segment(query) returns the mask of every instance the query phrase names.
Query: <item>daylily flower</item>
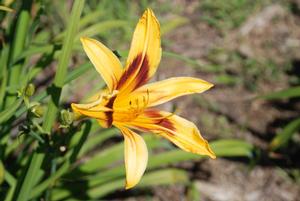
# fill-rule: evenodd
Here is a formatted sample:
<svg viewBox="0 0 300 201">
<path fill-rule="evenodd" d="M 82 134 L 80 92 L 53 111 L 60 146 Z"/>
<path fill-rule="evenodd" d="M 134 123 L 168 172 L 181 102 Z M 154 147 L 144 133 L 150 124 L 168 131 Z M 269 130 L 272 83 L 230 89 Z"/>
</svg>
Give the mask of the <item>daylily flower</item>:
<svg viewBox="0 0 300 201">
<path fill-rule="evenodd" d="M 100 42 L 90 38 L 83 37 L 81 40 L 86 53 L 98 72 L 107 84 L 107 88 L 102 91 L 94 97 L 92 102 L 85 104 L 76 104 L 72 103 L 72 109 L 82 115 L 94 118 L 104 127 L 111 127 L 112 125 L 119 128 L 124 137 L 125 151 L 126 189 L 131 188 L 137 184 L 145 171 L 148 159 L 148 153 L 146 145 L 143 139 L 136 131 L 149 132 L 159 135 L 169 140 L 182 149 L 191 153 L 207 155 L 215 159 L 215 155 L 209 146 L 208 142 L 203 138 L 195 125 L 183 118 L 171 113 L 152 108 L 177 97 L 189 94 L 204 92 L 213 86 L 212 84 L 200 79 L 188 77 L 180 77 L 172 78 L 157 82 L 146 84 L 156 71 L 161 58 L 160 25 L 151 9 L 147 9 L 139 21 L 134 32 L 130 50 L 125 67 L 123 69 L 119 60 L 114 53 Z"/>
</svg>

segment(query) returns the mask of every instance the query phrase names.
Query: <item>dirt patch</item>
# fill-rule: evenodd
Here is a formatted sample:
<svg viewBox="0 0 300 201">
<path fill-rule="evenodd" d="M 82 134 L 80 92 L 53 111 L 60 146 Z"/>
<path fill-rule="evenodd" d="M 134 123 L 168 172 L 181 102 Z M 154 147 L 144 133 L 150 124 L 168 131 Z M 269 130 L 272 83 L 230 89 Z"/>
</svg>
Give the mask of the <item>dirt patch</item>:
<svg viewBox="0 0 300 201">
<path fill-rule="evenodd" d="M 256 200 L 265 201 L 296 201 L 299 197 L 299 186 L 295 185 L 292 181 L 283 178 L 281 170 L 271 167 L 261 167 L 257 166 L 253 170 L 243 164 L 222 159 L 212 161 L 212 160 L 206 162 L 203 168 L 212 172 L 212 174 L 208 181 L 197 181 L 197 188 L 202 196 L 202 200 L 223 201 L 258 201 Z M 219 175 L 215 173 L 219 171 Z"/>
</svg>

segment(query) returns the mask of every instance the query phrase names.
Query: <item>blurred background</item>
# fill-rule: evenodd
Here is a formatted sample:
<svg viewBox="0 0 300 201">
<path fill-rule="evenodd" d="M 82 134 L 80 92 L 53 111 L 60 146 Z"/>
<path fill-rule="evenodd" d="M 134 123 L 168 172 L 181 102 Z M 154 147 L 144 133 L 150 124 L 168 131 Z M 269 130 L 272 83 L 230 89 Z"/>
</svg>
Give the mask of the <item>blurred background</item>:
<svg viewBox="0 0 300 201">
<path fill-rule="evenodd" d="M 152 8 L 161 24 L 163 56 L 157 73 L 153 80 L 160 80 L 177 76 L 189 76 L 203 79 L 215 84 L 214 88 L 202 94 L 182 97 L 166 104 L 161 107 L 188 119 L 196 124 L 204 137 L 208 139 L 218 157 L 214 160 L 187 153 L 174 147 L 171 143 L 154 135 L 144 134 L 150 153 L 148 167 L 140 185 L 128 191 L 124 190 L 124 176 L 122 136 L 114 129 L 104 129 L 92 120 L 85 120 L 80 123 L 66 121 L 61 114 L 52 130 L 53 135 L 43 167 L 44 174 L 39 176 L 31 195 L 31 200 L 119 200 L 142 201 L 146 200 L 179 201 L 183 200 L 228 201 L 293 201 L 300 200 L 300 134 L 300 0 L 160 0 L 156 1 L 146 0 L 139 1 L 91 0 L 85 2 L 75 39 L 65 85 L 62 93 L 60 111 L 70 109 L 70 103 L 80 101 L 104 87 L 104 82 L 89 62 L 79 41 L 80 36 L 88 36 L 99 40 L 117 53 L 123 63 L 127 56 L 133 31 L 140 16 L 147 7 Z M 47 0 L 25 1 L 2 0 L 0 10 L 1 71 L 0 76 L 1 85 L 0 94 L 1 117 L 0 134 L 1 161 L 0 166 L 1 200 L 12 200 L 18 185 L 18 179 L 13 183 L 10 178 L 21 178 L 27 166 L 36 141 L 42 143 L 38 125 L 42 123 L 43 111 L 47 102 L 47 89 L 53 81 L 63 41 L 69 21 L 72 1 Z M 25 37 L 23 47 L 10 63 L 5 59 L 10 46 L 16 41 L 16 28 L 20 9 L 28 12 L 28 25 L 25 29 Z M 29 83 L 33 83 L 36 89 L 34 95 L 30 96 L 29 106 L 25 102 L 12 109 L 8 107 L 9 97 L 16 97 L 16 90 L 27 88 Z M 10 66 L 21 65 L 22 69 L 19 88 L 9 84 L 7 76 L 11 73 Z M 82 134 L 87 137 L 75 159 L 69 160 Z M 33 107 L 30 103 L 38 103 L 39 107 Z"/>
</svg>

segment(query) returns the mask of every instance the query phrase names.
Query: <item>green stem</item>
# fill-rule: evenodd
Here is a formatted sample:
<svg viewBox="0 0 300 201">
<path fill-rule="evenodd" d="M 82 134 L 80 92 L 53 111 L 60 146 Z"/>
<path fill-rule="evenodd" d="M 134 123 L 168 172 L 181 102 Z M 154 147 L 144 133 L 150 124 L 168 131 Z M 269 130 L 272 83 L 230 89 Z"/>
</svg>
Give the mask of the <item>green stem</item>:
<svg viewBox="0 0 300 201">
<path fill-rule="evenodd" d="M 43 123 L 43 129 L 48 133 L 50 133 L 53 124 L 55 120 L 56 114 L 58 110 L 58 106 L 62 88 L 64 84 L 65 79 L 68 65 L 71 55 L 73 43 L 74 38 L 76 34 L 80 17 L 84 4 L 85 0 L 75 0 L 72 10 L 70 19 L 70 23 L 67 28 L 67 34 L 65 38 L 63 43 L 62 52 L 59 58 L 57 70 L 54 81 L 53 86 L 49 89 L 50 97 L 51 97 L 48 105 L 48 109 Z M 29 167 L 27 171 L 23 182 L 19 192 L 16 192 L 17 197 L 16 201 L 25 201 L 29 200 L 31 192 L 35 184 L 34 181 L 35 181 L 34 176 L 36 172 L 40 170 L 43 161 L 45 157 L 45 153 L 39 153 L 35 151 Z"/>
<path fill-rule="evenodd" d="M 30 13 L 32 2 L 32 0 L 26 0 L 24 1 L 23 2 L 22 7 L 17 20 L 16 29 L 12 31 L 14 31 L 14 38 L 10 52 L 9 58 L 8 65 L 10 69 L 9 80 L 9 85 L 12 89 L 13 90 L 9 91 L 9 96 L 7 96 L 6 102 L 6 106 L 8 106 L 12 104 L 16 98 L 16 91 L 18 88 L 20 75 L 22 67 L 23 62 L 19 62 L 14 65 L 11 64 L 13 64 L 15 59 L 21 54 L 24 48 L 27 34 L 30 20 Z"/>
</svg>

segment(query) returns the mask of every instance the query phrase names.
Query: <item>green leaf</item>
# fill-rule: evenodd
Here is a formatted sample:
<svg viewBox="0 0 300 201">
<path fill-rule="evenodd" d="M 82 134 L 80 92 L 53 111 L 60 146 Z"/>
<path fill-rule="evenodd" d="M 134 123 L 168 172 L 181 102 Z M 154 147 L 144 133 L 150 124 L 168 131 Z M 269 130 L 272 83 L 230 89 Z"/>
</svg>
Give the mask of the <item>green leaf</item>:
<svg viewBox="0 0 300 201">
<path fill-rule="evenodd" d="M 111 137 L 115 135 L 119 132 L 117 129 L 106 129 L 98 132 L 93 136 L 90 137 L 83 146 L 81 151 L 79 155 L 81 156 L 91 150 L 97 146 L 101 145 L 104 141 Z"/>
<path fill-rule="evenodd" d="M 123 150 L 124 152 L 124 147 L 123 142 L 119 143 L 114 145 L 99 152 L 93 156 L 85 163 L 80 166 L 80 171 L 87 172 L 91 172 L 96 171 L 100 169 L 109 167 L 112 164 L 124 158 Z M 149 150 L 160 145 L 159 139 L 157 137 L 149 135 L 145 135 L 144 138 L 147 144 Z"/>
<path fill-rule="evenodd" d="M 290 88 L 275 92 L 270 93 L 265 95 L 258 96 L 257 98 L 262 98 L 268 100 L 275 100 L 286 99 L 300 97 L 300 86 L 295 86 L 297 87 L 290 87 Z"/>
<path fill-rule="evenodd" d="M 59 45 L 46 45 L 42 46 L 30 46 L 17 57 L 13 62 L 16 63 L 23 59 L 27 58 L 25 57 L 30 57 L 36 54 L 40 54 L 53 52 L 54 50 L 59 49 L 58 46 Z"/>
<path fill-rule="evenodd" d="M 125 172 L 123 163 L 119 164 L 115 162 L 123 158 L 123 144 L 120 143 L 104 150 L 92 157 L 92 162 L 88 162 L 89 166 L 85 164 L 81 165 L 80 170 L 89 171 L 99 171 L 99 173 L 86 176 L 80 176 L 86 188 L 93 189 L 98 189 L 101 193 L 100 187 L 106 189 L 106 188 L 111 189 L 115 185 L 116 189 L 122 189 L 124 186 Z M 172 150 L 150 156 L 146 172 L 146 175 L 151 173 L 151 171 L 159 167 L 163 167 L 167 165 L 175 164 L 183 161 L 194 160 L 201 160 L 207 158 L 207 156 L 199 155 L 186 152 L 180 149 Z M 241 140 L 230 139 L 228 140 L 220 140 L 210 143 L 213 150 L 214 150 L 218 157 L 251 157 L 254 146 Z M 155 148 L 161 148 L 162 144 L 161 139 L 156 137 L 148 139 L 148 134 L 145 139 L 150 153 Z M 61 199 L 70 195 L 70 191 L 63 189 L 57 189 L 54 194 L 55 199 Z M 68 176 L 71 178 L 78 176 L 78 172 L 76 171 Z M 110 166 L 116 163 L 117 167 L 111 168 Z M 104 195 L 110 191 L 103 190 Z M 157 184 L 162 181 L 157 180 Z M 152 139 L 154 142 L 150 143 Z M 105 162 L 111 162 L 108 164 Z M 100 169 L 101 168 L 107 168 L 105 169 Z"/>
<path fill-rule="evenodd" d="M 218 140 L 210 143 L 212 148 L 215 152 L 218 157 L 251 157 L 254 147 L 250 144 L 241 140 Z M 186 152 L 180 149 L 172 150 L 150 156 L 147 167 L 147 171 L 160 167 L 177 163 L 190 160 L 200 160 L 208 157 L 207 156 L 199 155 Z M 86 178 L 88 179 L 90 178 L 89 182 L 89 186 L 93 186 L 98 184 L 103 183 L 118 177 L 126 175 L 122 163 L 120 166 L 107 170 L 102 171 L 97 174 L 94 174 Z M 97 167 L 91 168 L 90 171 L 96 171 L 99 166 Z M 163 144 L 159 139 L 157 147 L 158 146 Z M 122 158 L 124 155 L 119 153 Z M 146 140 L 147 145 L 150 143 Z M 97 159 L 100 160 L 100 158 L 102 162 L 102 157 Z M 97 160 L 95 160 L 96 165 L 97 164 Z"/>
<path fill-rule="evenodd" d="M 187 194 L 187 201 L 192 201 L 201 200 L 200 193 L 198 189 L 197 188 L 196 182 L 192 182 L 188 187 Z"/>
<path fill-rule="evenodd" d="M 0 113 L 0 124 L 6 121 L 12 117 L 15 113 L 15 112 L 19 107 L 21 104 L 23 100 L 23 98 L 22 100 L 21 98 L 17 100 L 6 109 Z"/>
<path fill-rule="evenodd" d="M 115 145 L 114 145 L 111 147 L 107 148 L 102 151 L 99 152 L 93 156 L 85 163 L 80 166 L 80 171 L 87 172 L 91 172 L 108 166 L 114 162 L 120 160 L 123 156 L 123 154 L 119 154 L 123 152 L 123 143 L 119 143 Z"/>
<path fill-rule="evenodd" d="M 106 14 L 102 11 L 96 9 L 94 12 L 90 12 L 85 15 L 80 21 L 79 23 L 79 27 L 82 28 L 89 24 L 97 21 L 104 15 Z"/>
<path fill-rule="evenodd" d="M 163 56 L 170 57 L 177 59 L 186 63 L 192 66 L 193 67 L 199 68 L 204 67 L 204 64 L 194 59 L 192 59 L 188 57 L 172 52 L 167 51 L 163 51 Z"/>
<path fill-rule="evenodd" d="M 214 76 L 216 77 L 214 79 L 216 84 L 222 84 L 232 86 L 236 85 L 241 82 L 240 77 L 231 75 L 223 74 L 221 75 Z"/>
<path fill-rule="evenodd" d="M 27 0 L 29 1 L 23 2 L 20 10 L 17 16 L 16 22 L 16 26 L 12 30 L 13 39 L 12 44 L 10 48 L 8 63 L 9 71 L 9 76 L 8 83 L 9 81 L 9 86 L 12 86 L 19 87 L 23 63 L 21 62 L 17 63 L 16 65 L 12 65 L 14 61 L 21 53 L 25 47 L 25 43 L 28 35 L 29 26 L 31 19 L 30 11 L 31 11 L 32 4 L 32 0 Z M 16 100 L 16 96 L 6 96 L 6 100 L 7 106 L 9 106 Z M 10 93 L 13 94 L 15 93 L 15 90 L 11 90 Z"/>
<path fill-rule="evenodd" d="M 218 140 L 210 143 L 212 149 L 218 157 L 251 157 L 252 155 L 253 149 L 253 145 L 241 140 Z M 193 160 L 207 158 L 207 156 L 194 154 L 183 151 L 179 149 L 174 150 L 162 153 L 150 158 L 149 159 L 148 167 L 150 168 L 154 168 L 159 166 L 172 164 L 188 160 Z"/>
<path fill-rule="evenodd" d="M 300 118 L 298 118 L 290 122 L 284 127 L 282 131 L 277 134 L 272 140 L 269 147 L 271 150 L 275 150 L 281 147 L 285 146 L 295 133 L 300 130 Z"/>
<path fill-rule="evenodd" d="M 172 31 L 178 27 L 183 25 L 187 23 L 188 22 L 188 18 L 183 17 L 179 16 L 176 17 L 161 24 L 161 35 L 164 35 Z"/>
<path fill-rule="evenodd" d="M 0 58 L 0 71 L 1 73 L 0 78 L 1 82 L 0 91 L 0 109 L 2 109 L 3 103 L 5 96 L 7 84 L 8 75 L 7 68 L 7 62 L 9 50 L 9 47 L 4 45 L 3 45 Z"/>
<path fill-rule="evenodd" d="M 254 148 L 253 145 L 241 140 L 218 140 L 210 143 L 212 148 L 218 157 L 251 157 Z M 199 160 L 207 157 L 207 156 L 190 153 L 184 151 L 180 149 L 176 149 L 154 155 L 149 158 L 147 169 L 149 170 L 155 168 L 180 162 L 190 160 Z M 122 150 L 123 144 L 119 144 L 105 150 L 96 155 L 91 159 L 92 161 L 85 164 L 81 165 L 80 169 L 87 171 L 95 171 L 102 167 L 106 164 L 99 164 L 99 160 L 100 161 L 105 163 L 105 156 L 109 154 L 114 150 L 115 152 L 120 151 L 118 158 L 122 158 L 124 154 L 120 154 L 124 151 Z M 122 176 L 123 172 L 123 164 L 121 168 L 121 169 L 115 168 L 117 169 L 111 169 L 107 171 L 102 171 L 97 175 L 93 175 L 91 179 L 105 179 L 102 181 L 98 181 L 101 182 L 106 181 L 106 177 L 109 178 L 112 176 Z M 145 139 L 149 149 L 149 145 L 152 145 L 152 148 L 148 150 L 150 150 L 162 144 L 161 140 L 158 138 L 152 140 L 154 140 L 151 144 L 151 139 Z M 111 157 L 115 157 L 112 154 Z M 107 163 L 106 166 L 110 166 Z"/>
<path fill-rule="evenodd" d="M 10 188 L 7 193 L 4 201 L 8 201 L 12 200 L 13 194 L 16 187 L 17 182 L 15 178 L 6 170 L 3 170 L 6 172 L 4 172 L 5 174 L 4 175 L 5 181 L 9 184 Z"/>
<path fill-rule="evenodd" d="M 147 173 L 143 176 L 139 184 L 134 189 L 153 187 L 153 186 L 166 185 L 179 184 L 184 184 L 188 183 L 188 175 L 185 171 L 172 168 L 168 168 L 170 169 L 159 170 Z M 125 180 L 122 178 L 108 182 L 102 185 L 96 186 L 93 188 L 88 189 L 85 193 L 87 194 L 89 198 L 96 199 L 101 198 L 108 194 L 113 192 L 119 189 L 125 189 Z M 70 191 L 63 189 L 54 189 L 52 199 L 54 201 L 58 200 L 65 199 L 70 195 Z M 71 200 L 77 200 L 73 196 Z M 81 189 L 77 190 L 80 192 Z"/>
<path fill-rule="evenodd" d="M 165 170 L 160 170 L 147 173 L 143 176 L 140 182 L 135 188 L 144 188 L 163 185 L 168 185 L 180 183 L 180 184 L 184 184 L 188 183 L 189 180 L 187 172 L 183 171 L 184 170 L 172 169 L 163 169 Z M 113 192 L 118 189 L 124 189 L 125 184 L 124 179 L 119 179 L 96 187 L 91 189 L 87 190 L 87 195 L 91 198 L 93 199 L 100 198 L 109 193 Z"/>
<path fill-rule="evenodd" d="M 253 155 L 254 146 L 251 144 L 245 141 L 236 139 L 221 139 L 223 140 L 218 140 L 211 143 L 210 142 L 211 147 L 218 157 L 252 157 Z"/>
<path fill-rule="evenodd" d="M 92 37 L 101 33 L 106 32 L 109 30 L 116 28 L 125 28 L 128 26 L 128 22 L 127 22 L 123 20 L 106 20 L 108 21 L 101 22 L 94 24 L 89 27 L 86 28 L 82 31 L 76 36 L 76 40 L 80 40 L 78 39 L 82 36 L 87 37 Z"/>
</svg>

